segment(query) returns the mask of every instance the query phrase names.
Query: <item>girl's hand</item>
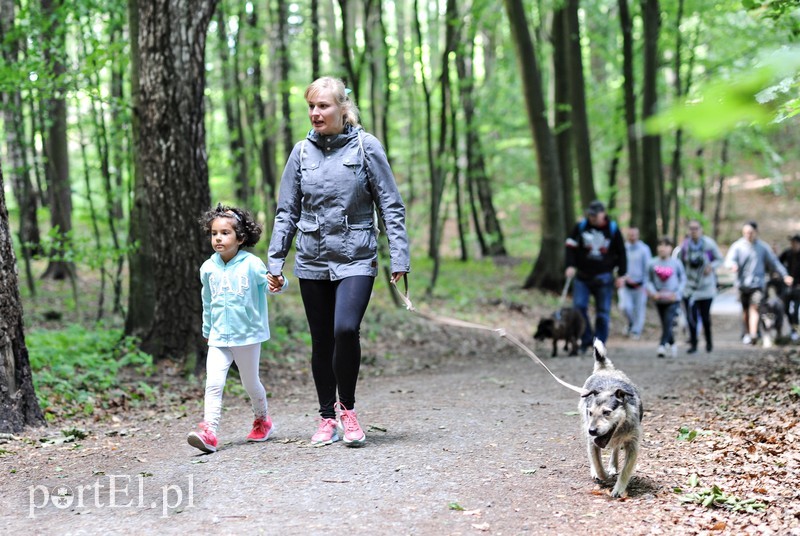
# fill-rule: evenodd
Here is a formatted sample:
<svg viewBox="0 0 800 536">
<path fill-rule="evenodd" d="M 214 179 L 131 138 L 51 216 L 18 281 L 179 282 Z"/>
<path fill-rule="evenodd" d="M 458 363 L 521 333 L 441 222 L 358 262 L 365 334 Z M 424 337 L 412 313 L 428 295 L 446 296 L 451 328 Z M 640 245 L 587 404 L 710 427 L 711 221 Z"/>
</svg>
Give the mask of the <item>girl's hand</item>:
<svg viewBox="0 0 800 536">
<path fill-rule="evenodd" d="M 279 292 L 283 287 L 284 281 L 284 276 L 280 275 L 276 276 L 270 273 L 267 274 L 268 289 L 270 292 L 275 293 Z"/>
<path fill-rule="evenodd" d="M 406 272 L 393 272 L 390 281 L 395 284 L 401 279 L 402 279 Z"/>
</svg>

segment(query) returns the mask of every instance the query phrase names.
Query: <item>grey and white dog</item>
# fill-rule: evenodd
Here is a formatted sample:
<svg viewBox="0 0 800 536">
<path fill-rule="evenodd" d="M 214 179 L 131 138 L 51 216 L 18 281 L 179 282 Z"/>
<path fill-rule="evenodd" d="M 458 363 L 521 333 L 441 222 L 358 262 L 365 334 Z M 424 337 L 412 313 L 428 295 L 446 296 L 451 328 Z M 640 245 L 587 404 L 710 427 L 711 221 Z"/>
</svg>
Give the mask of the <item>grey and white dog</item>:
<svg viewBox="0 0 800 536">
<path fill-rule="evenodd" d="M 592 375 L 586 380 L 583 386 L 584 391 L 579 404 L 579 410 L 582 416 L 592 478 L 603 481 L 618 473 L 618 477 L 611 493 L 613 497 L 620 497 L 624 494 L 636 465 L 641 435 L 641 424 L 643 408 L 639 390 L 623 372 L 616 369 L 606 355 L 606 349 L 602 342 L 595 338 L 594 349 L 595 364 Z M 607 470 L 602 466 L 601 449 L 609 448 L 611 452 Z M 622 449 L 625 453 L 625 463 L 620 473 L 619 469 L 619 460 Z"/>
</svg>

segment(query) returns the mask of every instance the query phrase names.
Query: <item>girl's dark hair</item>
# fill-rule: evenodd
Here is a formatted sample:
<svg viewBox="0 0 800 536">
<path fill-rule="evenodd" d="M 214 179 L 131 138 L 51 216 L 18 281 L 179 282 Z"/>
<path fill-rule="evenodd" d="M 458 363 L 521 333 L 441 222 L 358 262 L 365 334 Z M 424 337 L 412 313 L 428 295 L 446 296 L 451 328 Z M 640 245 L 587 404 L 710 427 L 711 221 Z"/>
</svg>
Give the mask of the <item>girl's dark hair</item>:
<svg viewBox="0 0 800 536">
<path fill-rule="evenodd" d="M 236 207 L 225 206 L 218 202 L 217 207 L 209 210 L 201 217 L 200 223 L 207 235 L 210 235 L 213 221 L 218 218 L 227 218 L 231 220 L 237 239 L 243 240 L 242 247 L 252 247 L 256 245 L 260 239 L 263 229 L 262 225 L 255 221 L 255 220 L 249 211 Z"/>
<path fill-rule="evenodd" d="M 657 245 L 665 245 L 674 246 L 674 244 L 671 238 L 667 236 L 662 236 L 658 241 Z"/>
</svg>

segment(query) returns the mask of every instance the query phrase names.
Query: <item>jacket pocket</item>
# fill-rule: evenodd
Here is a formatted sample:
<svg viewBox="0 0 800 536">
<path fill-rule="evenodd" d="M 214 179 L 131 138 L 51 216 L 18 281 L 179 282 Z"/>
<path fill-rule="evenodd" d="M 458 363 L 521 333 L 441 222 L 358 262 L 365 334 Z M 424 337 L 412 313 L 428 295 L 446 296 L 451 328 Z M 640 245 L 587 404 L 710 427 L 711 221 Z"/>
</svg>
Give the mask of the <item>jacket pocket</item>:
<svg viewBox="0 0 800 536">
<path fill-rule="evenodd" d="M 320 161 L 303 160 L 300 167 L 301 171 L 301 188 L 305 190 L 304 185 L 314 185 L 318 183 L 320 179 Z"/>
<path fill-rule="evenodd" d="M 348 224 L 347 231 L 347 239 L 346 243 L 347 255 L 350 260 L 360 260 L 371 259 L 376 255 L 377 249 L 377 239 L 373 220 L 364 222 Z"/>
<path fill-rule="evenodd" d="M 319 257 L 320 241 L 319 222 L 301 219 L 297 223 L 298 232 L 296 243 L 296 252 L 298 257 L 310 259 L 315 259 Z"/>
</svg>

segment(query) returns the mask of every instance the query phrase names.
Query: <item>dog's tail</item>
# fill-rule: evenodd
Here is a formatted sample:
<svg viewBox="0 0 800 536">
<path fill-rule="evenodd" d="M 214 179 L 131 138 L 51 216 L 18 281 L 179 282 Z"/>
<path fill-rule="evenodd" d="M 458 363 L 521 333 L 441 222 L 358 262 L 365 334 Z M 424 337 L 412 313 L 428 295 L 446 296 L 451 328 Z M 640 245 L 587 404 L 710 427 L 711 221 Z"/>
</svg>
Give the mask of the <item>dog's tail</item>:
<svg viewBox="0 0 800 536">
<path fill-rule="evenodd" d="M 613 369 L 614 367 L 611 361 L 607 357 L 607 353 L 606 348 L 602 341 L 596 338 L 595 337 L 593 351 L 595 360 L 594 371 L 605 369 Z"/>
</svg>

